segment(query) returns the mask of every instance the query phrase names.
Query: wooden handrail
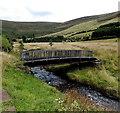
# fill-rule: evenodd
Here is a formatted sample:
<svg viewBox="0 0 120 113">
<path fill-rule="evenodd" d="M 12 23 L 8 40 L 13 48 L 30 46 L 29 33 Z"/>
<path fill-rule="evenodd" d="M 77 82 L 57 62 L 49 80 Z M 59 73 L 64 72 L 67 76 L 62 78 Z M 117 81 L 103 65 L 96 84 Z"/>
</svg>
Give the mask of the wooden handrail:
<svg viewBox="0 0 120 113">
<path fill-rule="evenodd" d="M 38 59 L 42 59 L 55 58 L 71 57 L 93 57 L 92 52 L 93 54 L 93 50 L 25 50 L 21 52 L 21 60 L 25 61 Z"/>
</svg>

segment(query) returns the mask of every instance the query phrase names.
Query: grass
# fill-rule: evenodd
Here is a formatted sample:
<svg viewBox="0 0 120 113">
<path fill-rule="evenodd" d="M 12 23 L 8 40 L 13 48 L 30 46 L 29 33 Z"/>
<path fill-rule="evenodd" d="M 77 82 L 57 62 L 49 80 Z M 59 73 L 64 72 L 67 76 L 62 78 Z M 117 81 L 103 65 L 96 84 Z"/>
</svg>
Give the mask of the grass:
<svg viewBox="0 0 120 113">
<path fill-rule="evenodd" d="M 98 19 L 100 18 L 96 19 L 95 19 L 81 23 L 78 24 L 73 26 L 61 31 L 54 33 L 46 35 L 47 36 L 51 36 L 64 35 L 66 37 L 68 37 L 72 34 L 78 32 L 92 30 L 97 28 L 102 25 L 114 22 L 118 22 L 118 17 L 116 17 L 112 19 L 109 19 L 106 21 L 99 22 Z M 75 37 L 81 37 L 85 35 L 84 33 L 79 34 L 75 35 Z M 91 31 L 90 35 L 92 33 Z M 90 33 L 88 33 L 85 34 L 89 34 Z"/>
<path fill-rule="evenodd" d="M 87 98 L 79 92 L 78 91 L 77 89 L 73 89 L 66 91 L 65 96 L 65 103 L 66 103 L 63 107 L 64 111 L 65 109 L 65 112 L 67 107 L 67 111 L 89 111 L 87 112 L 92 111 L 92 112 L 95 111 L 107 111 L 107 109 L 106 108 L 102 108 L 96 105 L 94 105 L 96 104 L 92 102 Z"/>
<path fill-rule="evenodd" d="M 58 27 L 62 24 L 61 23 L 55 22 L 22 22 L 8 21 L 2 20 L 3 31 L 3 35 L 4 33 L 9 35 L 10 36 L 14 36 L 15 38 L 17 37 L 16 34 L 19 36 L 21 35 L 25 35 L 32 36 L 34 34 L 36 35 L 34 36 L 39 36 L 44 35 L 55 32 L 56 30 L 56 32 L 60 30 L 56 28 Z"/>
<path fill-rule="evenodd" d="M 103 110 L 103 109 L 96 106 L 93 106 L 92 102 L 89 102 L 89 105 L 86 99 L 84 100 L 85 97 L 81 95 L 77 93 L 71 93 L 71 91 L 67 92 L 64 95 L 55 88 L 50 86 L 46 83 L 39 79 L 32 76 L 33 75 L 26 74 L 20 69 L 15 66 L 22 65 L 22 63 L 17 60 L 17 57 L 7 53 L 2 53 L 3 57 L 3 64 L 4 66 L 2 67 L 5 67 L 3 71 L 2 80 L 3 89 L 5 89 L 8 93 L 11 96 L 12 100 L 5 102 L 2 103 L 2 109 L 3 111 L 7 109 L 10 106 L 15 106 L 17 112 L 18 111 L 73 111 L 77 110 L 81 111 L 85 110 L 88 111 L 92 110 L 97 111 Z M 79 95 L 79 99 L 75 98 L 74 97 L 72 102 L 70 97 L 73 95 L 77 97 Z M 75 90 L 74 92 L 76 92 Z M 7 57 L 4 57 L 5 56 Z"/>
<path fill-rule="evenodd" d="M 23 71 L 17 68 L 16 69 L 16 64 L 19 64 L 19 62 L 17 63 L 13 62 L 15 61 L 14 56 L 6 53 L 3 53 L 3 56 L 9 56 L 3 58 L 3 62 L 6 61 L 6 62 L 2 64 L 5 65 L 2 67 L 6 67 L 3 72 L 2 79 L 2 81 L 3 89 L 7 90 L 7 91 L 12 98 L 12 102 L 7 102 L 3 103 L 3 110 L 4 110 L 10 105 L 15 106 L 17 111 L 55 111 L 59 109 L 60 108 L 60 104 L 59 103 L 55 101 L 55 99 L 64 97 L 63 96 L 62 93 L 56 90 L 57 89 L 48 85 L 44 82 L 39 79 L 27 74 L 23 73 Z M 9 63 L 6 63 L 7 61 Z"/>
<path fill-rule="evenodd" d="M 3 103 L 3 109 L 6 109 L 8 105 L 15 106 L 18 112 L 19 111 L 67 111 L 71 110 L 72 111 L 78 110 L 79 111 L 87 110 L 88 111 L 97 111 L 97 110 L 101 111 L 101 108 L 96 107 L 93 103 L 86 100 L 84 96 L 80 95 L 78 95 L 77 91 L 68 91 L 65 95 L 58 91 L 54 88 L 50 86 L 49 86 L 45 83 L 37 78 L 34 78 L 33 76 L 23 73 L 23 71 L 17 68 L 16 69 L 16 65 L 21 65 L 21 64 L 18 60 L 18 58 L 13 55 L 5 53 L 1 54 L 3 57 L 3 76 L 2 74 L 3 82 L 3 88 L 6 89 L 12 98 L 12 101 L 6 102 L 8 103 Z M 30 49 L 32 49 L 38 47 L 43 49 L 90 49 L 95 50 L 93 55 L 104 62 L 104 64 L 98 68 L 88 68 L 81 70 L 75 69 L 77 70 L 69 70 L 69 64 L 64 65 L 60 66 L 55 66 L 51 68 L 55 71 L 59 71 L 66 73 L 69 78 L 78 80 L 79 82 L 93 86 L 98 89 L 100 89 L 110 96 L 114 96 L 118 97 L 118 72 L 117 49 L 117 44 L 116 39 L 110 39 L 106 40 L 99 40 L 93 41 L 65 43 L 54 43 L 53 47 L 51 48 L 50 48 L 49 43 L 25 43 L 25 48 Z M 17 42 L 14 46 L 16 47 L 16 51 L 19 44 L 17 44 Z M 73 99 L 71 97 L 77 97 Z"/>
<path fill-rule="evenodd" d="M 59 103 L 56 102 L 55 99 L 63 97 L 62 96 L 62 94 L 54 88 L 49 86 L 45 83 L 42 81 L 38 79 L 33 77 L 34 76 L 28 75 L 23 73 L 18 70 L 15 70 L 15 67 L 9 67 L 4 74 L 3 81 L 3 88 L 6 89 L 13 99 L 14 101 L 15 106 L 18 112 L 19 111 L 56 111 L 59 107 Z"/>
<path fill-rule="evenodd" d="M 118 72 L 113 70 L 110 71 L 109 69 L 107 70 L 104 65 L 103 65 L 98 68 L 89 67 L 84 69 L 79 70 L 78 68 L 70 69 L 70 66 L 72 65 L 62 65 L 58 66 L 51 66 L 48 68 L 56 73 L 60 73 L 66 75 L 69 79 L 79 81 L 79 83 L 83 84 L 84 85 L 88 85 L 95 89 L 100 91 L 108 96 L 113 97 L 119 97 L 118 92 L 118 78 L 117 76 Z"/>
<path fill-rule="evenodd" d="M 78 42 L 68 43 L 68 44 L 77 49 L 88 49 L 95 50 L 94 53 L 94 57 L 95 57 L 99 59 L 103 62 L 103 65 L 98 68 L 88 68 L 80 70 L 76 69 L 71 71 L 69 69 L 67 73 L 66 71 L 66 75 L 71 79 L 74 79 L 82 83 L 87 84 L 100 90 L 110 96 L 119 97 L 120 90 L 119 92 L 118 87 L 118 81 L 119 83 L 118 74 L 118 59 L 117 48 L 117 44 L 116 39 L 110 39 L 108 40 L 91 41 L 83 42 Z M 55 71 L 61 70 L 65 70 L 66 68 L 66 66 L 53 66 L 55 67 L 50 68 Z M 68 47 L 67 44 L 65 45 Z"/>
<path fill-rule="evenodd" d="M 8 109 L 8 107 L 13 106 L 14 106 L 14 101 L 12 100 L 4 102 L 1 104 L 1 106 L 0 111 L 4 111 Z"/>
<path fill-rule="evenodd" d="M 118 94 L 118 82 L 116 78 L 110 75 L 110 72 L 104 69 L 103 68 L 105 67 L 101 67 L 101 69 L 93 68 L 89 68 L 81 70 L 77 70 L 70 72 L 69 72 L 66 74 L 70 77 L 69 78 L 77 80 L 81 83 L 84 84 L 91 86 L 98 89 L 98 88 L 105 93 L 109 93 L 106 95 L 112 96 L 116 96 L 117 98 Z"/>
<path fill-rule="evenodd" d="M 71 38 L 74 37 L 81 38 L 85 36 L 91 36 L 92 34 L 92 32 L 88 32 L 84 33 L 76 34 L 72 36 L 66 36 Z"/>
<path fill-rule="evenodd" d="M 1 67 L 0 67 L 2 70 L 3 73 L 7 67 L 8 66 L 12 63 L 16 61 L 16 57 L 8 54 L 4 52 L 0 52 L 0 56 L 2 63 Z"/>
<path fill-rule="evenodd" d="M 24 43 L 24 48 L 28 50 L 33 49 L 79 49 L 81 48 L 77 48 L 72 45 L 72 43 L 66 42 L 68 43 L 65 42 L 61 43 L 57 42 L 59 43 L 55 42 L 53 42 L 53 46 L 52 47 L 49 45 L 49 41 L 47 44 L 47 42 L 45 43 Z M 19 46 L 19 44 L 17 43 L 15 43 L 14 46 L 15 47 L 14 50 L 17 50 Z"/>
<path fill-rule="evenodd" d="M 53 46 L 51 47 L 50 48 L 49 42 L 41 43 L 43 42 L 39 43 L 24 43 L 24 48 L 28 50 L 33 49 L 67 49 L 65 50 L 70 49 L 72 50 L 77 49 L 77 50 L 85 48 L 92 49 L 98 51 L 99 51 L 99 48 L 102 49 L 106 50 L 109 49 L 117 51 L 117 42 L 116 40 L 118 39 L 108 39 L 106 40 L 100 40 L 88 41 L 84 42 L 86 41 L 76 42 L 61 42 L 63 43 L 59 42 L 53 42 Z M 15 51 L 18 50 L 19 47 L 19 43 L 14 43 L 14 49 Z M 98 54 L 97 56 L 99 57 Z"/>
</svg>

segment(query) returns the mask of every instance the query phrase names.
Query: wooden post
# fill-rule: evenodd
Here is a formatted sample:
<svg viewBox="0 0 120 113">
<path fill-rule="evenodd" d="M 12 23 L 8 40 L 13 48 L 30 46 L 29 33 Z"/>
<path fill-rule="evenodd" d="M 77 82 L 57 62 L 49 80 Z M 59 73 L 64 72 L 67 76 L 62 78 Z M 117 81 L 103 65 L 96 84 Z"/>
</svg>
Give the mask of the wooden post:
<svg viewBox="0 0 120 113">
<path fill-rule="evenodd" d="M 41 59 L 46 60 L 46 63 L 48 59 L 51 58 L 58 58 L 59 62 L 61 57 L 62 58 L 69 57 L 70 61 L 71 64 L 71 62 L 73 57 L 78 57 L 79 61 L 78 59 L 80 70 L 81 68 L 81 58 L 83 57 L 87 58 L 92 57 L 92 52 L 94 51 L 90 50 L 28 50 L 30 51 L 25 51 L 21 52 L 21 59 L 25 61 L 34 61 L 36 59 Z"/>
</svg>

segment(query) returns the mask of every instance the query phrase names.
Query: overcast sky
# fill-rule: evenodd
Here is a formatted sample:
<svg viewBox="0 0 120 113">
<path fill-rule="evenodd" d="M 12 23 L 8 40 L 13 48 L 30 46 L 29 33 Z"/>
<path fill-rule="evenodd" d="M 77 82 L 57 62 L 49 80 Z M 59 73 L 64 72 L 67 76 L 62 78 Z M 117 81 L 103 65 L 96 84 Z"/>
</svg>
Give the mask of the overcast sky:
<svg viewBox="0 0 120 113">
<path fill-rule="evenodd" d="M 113 12 L 118 11 L 118 4 L 119 0 L 0 0 L 0 19 L 10 20 L 15 21 L 43 21 L 58 22 L 62 22 L 77 18 L 87 16 L 101 14 Z"/>
</svg>

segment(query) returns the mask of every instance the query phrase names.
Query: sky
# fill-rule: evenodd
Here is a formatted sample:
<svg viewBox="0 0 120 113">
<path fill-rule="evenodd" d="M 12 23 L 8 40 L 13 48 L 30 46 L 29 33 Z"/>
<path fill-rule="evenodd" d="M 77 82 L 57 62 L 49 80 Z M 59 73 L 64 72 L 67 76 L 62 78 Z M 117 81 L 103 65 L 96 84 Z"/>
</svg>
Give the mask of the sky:
<svg viewBox="0 0 120 113">
<path fill-rule="evenodd" d="M 0 0 L 0 19 L 8 20 L 13 21 L 39 21 L 58 22 L 63 22 L 78 18 L 86 16 L 96 15 L 100 14 L 109 13 L 113 12 L 118 11 L 118 4 L 119 0 Z"/>
</svg>

